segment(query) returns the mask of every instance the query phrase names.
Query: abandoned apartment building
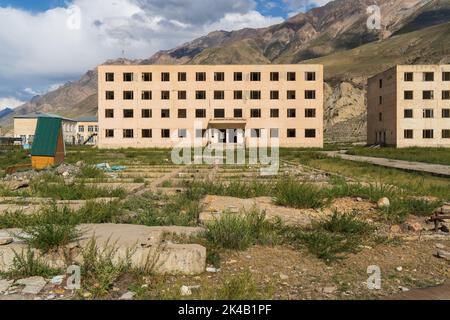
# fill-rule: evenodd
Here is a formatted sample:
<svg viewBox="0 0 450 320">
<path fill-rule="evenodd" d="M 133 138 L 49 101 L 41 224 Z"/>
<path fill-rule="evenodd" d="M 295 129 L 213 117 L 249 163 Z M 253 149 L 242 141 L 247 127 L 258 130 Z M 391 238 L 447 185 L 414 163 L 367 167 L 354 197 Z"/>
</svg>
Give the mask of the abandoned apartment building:
<svg viewBox="0 0 450 320">
<path fill-rule="evenodd" d="M 264 138 L 278 138 L 281 147 L 323 147 L 323 65 L 212 65 L 208 66 L 190 65 L 165 66 L 161 65 L 103 65 L 98 67 L 99 81 L 99 131 L 98 144 L 100 148 L 121 148 L 125 147 L 144 148 L 166 148 L 175 146 L 178 140 L 200 139 L 203 146 L 209 144 L 231 144 L 248 145 Z"/>
</svg>

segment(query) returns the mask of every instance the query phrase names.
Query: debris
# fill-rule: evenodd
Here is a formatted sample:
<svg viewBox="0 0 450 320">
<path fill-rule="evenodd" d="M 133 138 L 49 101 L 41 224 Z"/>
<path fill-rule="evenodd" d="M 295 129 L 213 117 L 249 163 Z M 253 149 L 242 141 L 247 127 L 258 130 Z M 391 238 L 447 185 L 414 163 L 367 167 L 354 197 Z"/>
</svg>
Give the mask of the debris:
<svg viewBox="0 0 450 320">
<path fill-rule="evenodd" d="M 381 198 L 377 203 L 378 208 L 380 209 L 389 208 L 391 204 L 389 199 L 385 197 L 383 198 Z"/>
<path fill-rule="evenodd" d="M 47 282 L 43 277 L 42 277 L 36 276 L 38 277 L 32 277 L 19 280 L 15 283 L 21 285 L 25 285 L 25 287 L 22 291 L 23 294 L 31 294 L 35 295 L 40 293 L 41 291 L 45 286 Z"/>
<path fill-rule="evenodd" d="M 21 189 L 29 187 L 29 180 L 13 180 L 4 183 L 7 188 L 12 191 L 16 191 Z"/>
<path fill-rule="evenodd" d="M 448 261 L 450 261 L 450 252 L 442 250 L 438 250 L 437 255 L 438 258 L 440 258 L 444 259 Z"/>
<path fill-rule="evenodd" d="M 135 295 L 135 293 L 130 291 L 122 295 L 119 299 L 120 300 L 133 300 L 133 299 Z"/>
<path fill-rule="evenodd" d="M 13 242 L 13 238 L 11 237 L 0 237 L 0 245 L 7 245 Z"/>
<path fill-rule="evenodd" d="M 408 292 L 411 290 L 408 288 L 400 286 L 399 289 L 403 292 Z"/>
<path fill-rule="evenodd" d="M 213 267 L 208 267 L 207 269 L 206 267 L 206 272 L 212 273 L 216 273 L 219 272 L 219 269 L 217 269 Z"/>
<path fill-rule="evenodd" d="M 403 271 L 403 267 L 401 266 L 400 266 L 396 268 L 396 271 L 401 272 Z"/>
<path fill-rule="evenodd" d="M 64 279 L 64 276 L 62 275 L 58 276 L 56 276 L 52 278 L 50 282 L 52 283 L 50 284 L 57 285 L 61 285 Z"/>
<path fill-rule="evenodd" d="M 6 292 L 12 285 L 14 282 L 14 280 L 4 280 L 0 279 L 0 293 Z"/>
<path fill-rule="evenodd" d="M 190 287 L 186 286 L 182 286 L 180 290 L 181 297 L 182 296 L 190 296 L 192 295 L 192 291 L 191 291 Z"/>
<path fill-rule="evenodd" d="M 84 298 L 88 299 L 92 297 L 92 293 L 88 292 L 84 292 L 86 293 L 83 293 L 83 298 Z"/>
<path fill-rule="evenodd" d="M 335 293 L 338 289 L 339 288 L 332 286 L 334 287 L 326 287 L 322 289 L 322 292 L 325 294 L 331 294 Z"/>
<path fill-rule="evenodd" d="M 124 166 L 115 166 L 111 167 L 108 163 L 100 163 L 95 166 L 97 169 L 102 170 L 106 172 L 123 171 L 127 170 L 128 168 Z"/>
<path fill-rule="evenodd" d="M 52 295 L 47 296 L 46 299 L 47 300 L 53 300 L 57 297 L 56 296 L 52 294 Z"/>
</svg>

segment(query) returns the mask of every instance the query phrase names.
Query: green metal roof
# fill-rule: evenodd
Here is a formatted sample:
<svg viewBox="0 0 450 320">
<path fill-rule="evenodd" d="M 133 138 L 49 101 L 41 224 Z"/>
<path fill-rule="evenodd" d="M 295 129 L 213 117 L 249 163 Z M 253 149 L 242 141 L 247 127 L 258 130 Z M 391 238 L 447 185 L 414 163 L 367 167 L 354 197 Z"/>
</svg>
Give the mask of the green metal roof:
<svg viewBox="0 0 450 320">
<path fill-rule="evenodd" d="M 58 140 L 61 128 L 62 120 L 61 118 L 48 118 L 44 117 L 38 119 L 38 121 L 34 139 L 32 147 L 31 156 L 47 156 L 54 157 L 57 149 Z"/>
</svg>

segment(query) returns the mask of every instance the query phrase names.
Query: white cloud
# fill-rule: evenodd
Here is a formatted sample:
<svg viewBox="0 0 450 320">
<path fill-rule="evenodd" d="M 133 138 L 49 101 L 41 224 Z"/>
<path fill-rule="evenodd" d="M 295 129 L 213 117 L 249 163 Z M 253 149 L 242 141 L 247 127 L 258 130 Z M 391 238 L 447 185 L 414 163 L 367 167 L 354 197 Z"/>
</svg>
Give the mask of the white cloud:
<svg viewBox="0 0 450 320">
<path fill-rule="evenodd" d="M 0 111 L 6 108 L 6 107 L 13 108 L 17 107 L 25 103 L 26 102 L 17 99 L 13 97 L 8 97 L 6 98 L 0 98 Z"/>
<path fill-rule="evenodd" d="M 256 4 L 254 0 L 105 0 L 72 0 L 69 7 L 60 7 L 36 14 L 13 8 L 0 8 L 0 73 L 0 96 L 14 96 L 23 99 L 40 92 L 46 92 L 51 85 L 78 78 L 84 72 L 109 59 L 123 57 L 123 51 L 128 59 L 147 58 L 159 50 L 171 48 L 215 30 L 233 30 L 246 27 L 262 27 L 281 22 L 283 18 L 264 16 L 255 10 Z"/>
</svg>

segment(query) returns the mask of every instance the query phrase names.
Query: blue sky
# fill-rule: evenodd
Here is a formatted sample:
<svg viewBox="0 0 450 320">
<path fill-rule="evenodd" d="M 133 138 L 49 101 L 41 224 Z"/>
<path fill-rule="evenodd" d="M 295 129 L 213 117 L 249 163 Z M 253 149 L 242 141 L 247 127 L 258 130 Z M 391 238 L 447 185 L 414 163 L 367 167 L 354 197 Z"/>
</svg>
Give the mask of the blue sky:
<svg viewBox="0 0 450 320">
<path fill-rule="evenodd" d="M 0 100 L 0 110 L 7 106 L 16 107 L 35 96 L 55 89 L 68 81 L 76 80 L 87 71 L 108 60 L 123 57 L 134 59 L 148 58 L 158 51 L 172 48 L 216 30 L 230 31 L 245 28 L 260 28 L 282 22 L 289 16 L 326 3 L 331 0 L 131 0 L 0 0 Z"/>
</svg>

